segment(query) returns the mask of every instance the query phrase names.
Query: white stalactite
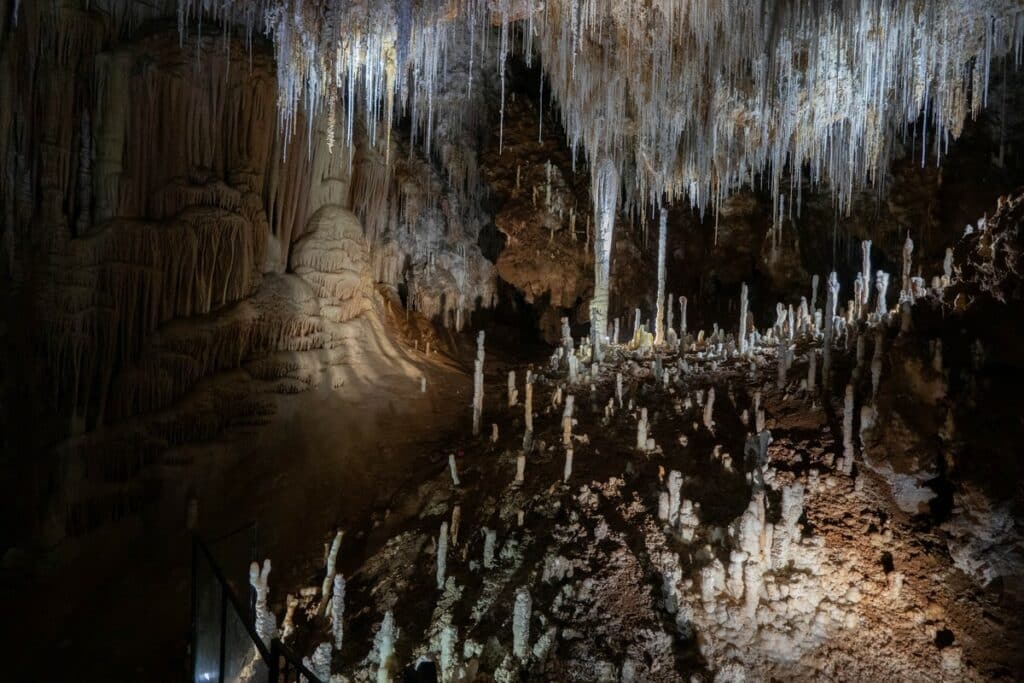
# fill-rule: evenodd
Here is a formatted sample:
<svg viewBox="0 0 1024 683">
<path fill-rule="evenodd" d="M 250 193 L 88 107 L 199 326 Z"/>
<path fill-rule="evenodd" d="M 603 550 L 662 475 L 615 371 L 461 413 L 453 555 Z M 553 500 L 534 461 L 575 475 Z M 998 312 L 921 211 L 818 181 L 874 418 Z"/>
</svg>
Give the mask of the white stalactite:
<svg viewBox="0 0 1024 683">
<path fill-rule="evenodd" d="M 473 436 L 478 436 L 480 432 L 480 423 L 482 414 L 484 385 L 483 376 L 483 365 L 485 356 L 484 345 L 485 334 L 484 331 L 480 331 L 477 336 L 477 354 L 474 366 L 474 387 L 473 410 L 473 421 L 472 432 Z"/>
</svg>

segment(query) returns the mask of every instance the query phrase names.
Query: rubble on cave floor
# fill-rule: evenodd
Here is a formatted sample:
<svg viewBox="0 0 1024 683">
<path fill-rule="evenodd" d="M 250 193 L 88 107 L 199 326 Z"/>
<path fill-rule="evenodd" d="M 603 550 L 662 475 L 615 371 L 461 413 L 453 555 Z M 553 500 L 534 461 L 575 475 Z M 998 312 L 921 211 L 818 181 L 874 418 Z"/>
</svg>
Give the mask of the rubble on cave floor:
<svg viewBox="0 0 1024 683">
<path fill-rule="evenodd" d="M 461 437 L 440 446 L 418 489 L 400 494 L 353 550 L 363 558 L 347 581 L 344 643 L 327 664 L 336 681 L 371 681 L 430 661 L 442 680 L 676 681 L 681 680 L 988 680 L 1020 664 L 993 646 L 1013 616 L 974 588 L 955 567 L 939 533 L 892 504 L 889 479 L 849 458 L 853 421 L 845 425 L 841 377 L 861 375 L 851 356 L 839 356 L 824 406 L 807 386 L 807 368 L 786 357 L 779 372 L 772 334 L 740 355 L 729 338 L 718 330 L 652 349 L 641 331 L 632 346 L 614 346 L 602 363 L 587 364 L 589 348 L 559 347 L 550 363 L 518 373 L 509 386 L 529 388 L 533 431 L 525 435 L 523 392 L 490 387 L 481 438 Z M 301 618 L 291 642 L 304 653 L 331 639 L 328 617 Z M 816 359 L 821 336 L 812 328 L 787 330 L 807 359 Z M 310 587 L 320 583 L 324 569 L 310 567 Z M 311 607 L 319 600 L 313 587 L 302 598 Z"/>
</svg>

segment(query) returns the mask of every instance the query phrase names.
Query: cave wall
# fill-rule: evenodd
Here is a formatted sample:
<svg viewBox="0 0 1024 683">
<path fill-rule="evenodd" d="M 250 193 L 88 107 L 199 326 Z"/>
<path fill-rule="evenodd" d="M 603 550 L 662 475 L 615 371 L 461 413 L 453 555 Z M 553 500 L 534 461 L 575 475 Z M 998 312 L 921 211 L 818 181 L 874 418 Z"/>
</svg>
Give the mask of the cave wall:
<svg viewBox="0 0 1024 683">
<path fill-rule="evenodd" d="M 463 328 L 474 308 L 493 303 L 493 276 L 475 243 L 482 223 L 473 142 L 478 121 L 441 117 L 430 158 L 398 134 L 371 141 L 365 131 L 356 131 L 352 150 L 324 138 L 329 122 L 324 111 L 297 122 L 295 135 L 284 136 L 278 121 L 276 71 L 267 45 L 219 26 L 190 27 L 183 39 L 176 23 L 176 3 L 69 2 L 24 4 L 16 17 L 10 1 L 3 6 L 2 74 L 0 215 L 4 215 L 3 261 L 15 293 L 11 305 L 32 318 L 21 344 L 33 351 L 23 379 L 36 374 L 43 411 L 70 420 L 55 433 L 78 433 L 109 421 L 167 407 L 203 378 L 271 350 L 321 347 L 331 340 L 280 310 L 253 314 L 247 308 L 303 286 L 267 284 L 297 275 L 308 282 L 335 323 L 372 310 L 376 285 L 411 288 L 413 308 L 443 324 Z M 309 233 L 323 230 L 346 243 L 333 252 L 333 264 L 310 264 L 309 249 L 295 251 Z M 469 68 L 462 67 L 439 90 L 439 110 L 457 98 L 456 85 Z M 326 226 L 328 215 L 344 223 L 354 218 L 361 234 Z M 358 282 L 341 285 L 323 278 L 343 279 L 347 269 Z M 301 308 L 308 293 L 287 304 Z M 321 265 L 332 273 L 313 275 Z"/>
<path fill-rule="evenodd" d="M 139 517 L 160 488 L 161 467 L 173 467 L 180 446 L 217 438 L 226 428 L 265 423 L 275 407 L 265 392 L 289 394 L 326 384 L 341 392 L 389 372 L 420 376 L 396 329 L 394 310 L 402 292 L 414 315 L 457 330 L 468 326 L 475 311 L 493 305 L 496 290 L 493 268 L 476 243 L 485 222 L 476 167 L 477 130 L 490 116 L 485 92 L 479 88 L 474 110 L 464 108 L 468 63 L 450 69 L 436 90 L 436 116 L 429 155 L 414 121 L 403 121 L 388 133 L 356 127 L 351 148 L 327 135 L 335 124 L 327 111 L 299 117 L 293 136 L 285 136 L 278 114 L 276 68 L 269 46 L 256 37 L 199 18 L 181 34 L 174 0 L 145 3 L 110 0 L 22 3 L 0 1 L 0 306 L 0 346 L 6 362 L 0 374 L 0 484 L 19 495 L 5 496 L 2 536 L 12 543 L 46 547 Z"/>
</svg>

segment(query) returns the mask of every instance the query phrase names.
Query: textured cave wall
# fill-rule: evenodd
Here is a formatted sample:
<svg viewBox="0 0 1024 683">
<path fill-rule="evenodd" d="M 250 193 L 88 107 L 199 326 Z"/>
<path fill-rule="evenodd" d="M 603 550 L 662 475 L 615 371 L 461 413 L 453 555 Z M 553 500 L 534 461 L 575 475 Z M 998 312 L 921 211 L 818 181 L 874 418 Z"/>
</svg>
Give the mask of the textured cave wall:
<svg viewBox="0 0 1024 683">
<path fill-rule="evenodd" d="M 226 367 L 236 367 L 255 352 L 296 346 L 282 337 L 305 337 L 307 332 L 256 316 L 264 329 L 241 334 L 209 332 L 230 317 L 235 327 L 254 328 L 244 311 L 228 310 L 257 295 L 267 274 L 295 273 L 309 280 L 311 266 L 290 262 L 305 233 L 323 227 L 323 206 L 356 211 L 366 230 L 339 258 L 368 261 L 359 295 L 372 299 L 372 282 L 411 286 L 415 308 L 445 323 L 462 328 L 472 308 L 493 302 L 493 277 L 475 245 L 481 222 L 472 143 L 459 142 L 478 121 L 439 123 L 433 158 L 427 161 L 397 139 L 372 145 L 358 133 L 356 151 L 325 144 L 322 115 L 311 126 L 300 120 L 295 137 L 286 140 L 278 129 L 276 71 L 264 45 L 247 46 L 214 27 L 200 38 L 196 29 L 182 42 L 173 19 L 174 3 L 127 12 L 135 3 L 32 4 L 21 8 L 18 24 L 5 26 L 3 59 L 2 154 L 5 169 L 0 194 L 5 219 L 4 254 L 8 272 L 36 318 L 31 340 L 54 413 L 72 412 L 74 431 L 168 405 L 201 378 Z M 202 317 L 203 334 L 177 342 L 155 333 L 172 321 Z M 351 286 L 319 297 L 324 306 L 337 308 L 355 292 Z M 147 380 L 153 363 L 165 365 L 158 380 Z M 173 361 L 157 358 L 166 352 L 187 356 Z M 353 313 L 328 314 L 340 323 Z M 466 74 L 450 73 L 452 84 Z"/>
<path fill-rule="evenodd" d="M 401 293 L 415 311 L 443 325 L 461 329 L 495 298 L 493 267 L 476 244 L 485 221 L 476 169 L 477 128 L 490 116 L 482 91 L 474 111 L 462 106 L 468 65 L 451 70 L 439 90 L 431 154 L 405 130 L 373 138 L 357 125 L 352 149 L 329 141 L 327 112 L 299 121 L 292 139 L 279 129 L 275 68 L 268 45 L 210 24 L 179 35 L 175 2 L 106 2 L 22 3 L 15 26 L 11 0 L 0 5 L 0 202 L 4 324 L 0 330 L 5 360 L 0 394 L 4 481 L 31 481 L 5 518 L 31 520 L 8 538 L 39 532 L 50 543 L 138 513 L 148 491 L 145 472 L 178 444 L 213 438 L 230 424 L 265 422 L 272 405 L 249 387 L 255 381 L 278 393 L 301 392 L 326 381 L 339 390 L 348 380 L 352 364 L 416 374 L 384 318 Z"/>
<path fill-rule="evenodd" d="M 1018 522 L 1024 512 L 1024 464 L 1019 455 L 1024 405 L 1018 390 L 1024 374 L 1024 357 L 1020 342 L 1024 329 L 1024 297 L 1019 276 L 1024 266 L 1024 197 L 1019 192 L 991 206 L 984 227 L 975 220 L 972 233 L 955 239 L 952 283 L 939 300 L 913 306 L 910 330 L 887 335 L 883 380 L 877 399 L 873 424 L 863 430 L 864 466 L 886 479 L 898 508 L 939 527 L 954 564 L 973 580 L 1007 600 L 1024 601 L 1024 538 Z"/>
</svg>

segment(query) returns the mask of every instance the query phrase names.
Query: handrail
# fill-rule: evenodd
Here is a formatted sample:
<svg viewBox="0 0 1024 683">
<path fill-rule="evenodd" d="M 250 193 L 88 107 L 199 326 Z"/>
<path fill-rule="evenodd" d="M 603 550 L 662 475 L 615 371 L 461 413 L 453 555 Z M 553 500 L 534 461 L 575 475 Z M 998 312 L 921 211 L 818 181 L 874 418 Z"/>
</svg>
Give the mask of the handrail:
<svg viewBox="0 0 1024 683">
<path fill-rule="evenodd" d="M 229 605 L 243 625 L 245 630 L 269 672 L 268 679 L 269 683 L 280 683 L 280 675 L 285 675 L 285 682 L 292 680 L 287 676 L 297 674 L 311 683 L 324 683 L 303 664 L 301 657 L 277 638 L 272 639 L 268 648 L 259 636 L 251 618 L 246 618 L 247 609 L 231 587 L 207 546 L 198 535 L 193 535 L 192 594 L 191 673 L 191 679 L 195 683 L 198 652 L 197 591 L 198 561 L 204 560 L 221 588 L 220 624 L 220 644 L 218 674 L 218 683 L 225 683 L 224 678 L 227 611 Z M 242 531 L 243 527 L 228 535 Z"/>
</svg>

